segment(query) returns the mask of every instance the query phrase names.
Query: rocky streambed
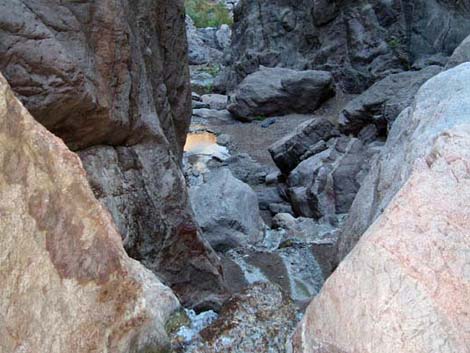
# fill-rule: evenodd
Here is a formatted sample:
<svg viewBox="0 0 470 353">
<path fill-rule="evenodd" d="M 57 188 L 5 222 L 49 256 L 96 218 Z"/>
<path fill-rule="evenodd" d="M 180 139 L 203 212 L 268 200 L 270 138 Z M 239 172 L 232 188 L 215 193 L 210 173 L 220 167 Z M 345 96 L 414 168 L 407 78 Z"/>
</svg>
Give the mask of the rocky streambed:
<svg viewBox="0 0 470 353">
<path fill-rule="evenodd" d="M 185 15 L 184 1 L 118 1 L 0 0 L 0 311 L 0 353 L 144 353 L 153 352 L 196 353 L 378 353 L 467 353 L 470 346 L 469 264 L 470 134 L 470 3 L 466 1 L 405 1 L 191 0 L 191 18 Z M 196 27 L 222 9 L 226 22 L 213 27 Z"/>
</svg>

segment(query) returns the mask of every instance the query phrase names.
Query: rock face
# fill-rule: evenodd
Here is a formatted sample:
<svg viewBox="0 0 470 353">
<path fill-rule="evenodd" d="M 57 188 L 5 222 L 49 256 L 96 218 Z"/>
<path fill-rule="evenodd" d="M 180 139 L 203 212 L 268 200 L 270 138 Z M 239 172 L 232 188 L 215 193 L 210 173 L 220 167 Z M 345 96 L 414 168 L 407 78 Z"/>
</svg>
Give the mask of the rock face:
<svg viewBox="0 0 470 353">
<path fill-rule="evenodd" d="M 300 216 L 317 218 L 333 217 L 337 214 L 347 213 L 361 184 L 368 170 L 369 154 L 368 148 L 358 139 L 343 136 L 329 141 L 324 151 L 316 154 L 300 163 L 291 173 L 287 181 L 290 200 L 295 213 Z"/>
<path fill-rule="evenodd" d="M 126 255 L 119 235 L 108 213 L 95 198 L 89 186 L 79 158 L 58 139 L 37 123 L 15 97 L 4 78 L 0 75 L 0 175 L 0 278 L 2 285 L 0 296 L 0 352 L 48 352 L 52 353 L 79 352 L 140 352 L 159 351 L 166 348 L 169 342 L 164 329 L 165 321 L 180 305 L 170 289 L 161 284 L 151 272 Z"/>
<path fill-rule="evenodd" d="M 450 58 L 447 64 L 446 68 L 452 68 L 466 62 L 470 62 L 470 36 L 468 36 L 456 49 Z"/>
<path fill-rule="evenodd" d="M 324 118 L 310 120 L 302 124 L 292 133 L 286 136 L 272 145 L 269 150 L 273 160 L 281 171 L 286 174 L 293 170 L 299 163 L 314 154 L 326 149 L 326 142 L 331 138 L 339 136 L 339 132 L 331 122 Z"/>
<path fill-rule="evenodd" d="M 0 68 L 21 100 L 36 119 L 52 132 L 62 138 L 70 148 L 79 151 L 95 194 L 109 209 L 124 238 L 126 249 L 137 259 L 142 261 L 176 290 L 186 304 L 194 305 L 201 301 L 210 286 L 218 293 L 223 292 L 217 259 L 199 236 L 193 218 L 179 165 L 191 113 L 191 97 L 185 35 L 183 1 L 95 1 L 65 2 L 54 0 L 0 0 Z M 198 276 L 203 276 L 205 281 L 198 280 Z"/>
<path fill-rule="evenodd" d="M 347 104 L 340 115 L 339 124 L 341 132 L 348 134 L 353 134 L 358 135 L 362 129 L 371 124 L 375 125 L 379 135 L 386 136 L 389 128 L 401 112 L 412 103 L 414 97 L 419 88 L 429 79 L 442 71 L 442 68 L 437 66 L 431 66 L 419 71 L 410 71 L 391 75 L 376 83 L 367 90 Z"/>
<path fill-rule="evenodd" d="M 244 244 L 251 244 L 255 243 L 261 239 L 262 229 L 262 221 L 259 213 L 258 204 L 258 200 L 255 192 L 246 184 L 235 178 L 227 168 L 221 168 L 208 173 L 206 183 L 191 188 L 190 191 L 191 202 L 196 215 L 197 222 L 201 226 L 205 239 L 207 239 L 214 249 L 221 251 Z"/>
<path fill-rule="evenodd" d="M 469 305 L 470 289 L 468 278 L 468 251 L 470 246 L 468 214 L 470 210 L 470 175 L 467 167 L 470 161 L 470 106 L 469 95 L 470 63 L 439 75 L 425 84 L 418 94 L 413 109 L 406 110 L 395 123 L 387 148 L 377 162 L 377 173 L 371 173 L 355 202 L 356 212 L 351 214 L 352 223 L 359 214 L 372 214 L 375 220 L 349 255 L 339 266 L 309 307 L 293 338 L 293 352 L 317 353 L 324 352 L 382 352 L 386 353 L 469 352 L 470 334 L 466 328 L 470 327 Z M 375 186 L 374 201 L 370 203 L 359 203 L 370 189 L 372 181 Z"/>
<path fill-rule="evenodd" d="M 347 1 L 337 0 L 275 0 L 271 1 L 253 0 L 242 0 L 236 9 L 232 40 L 232 63 L 230 68 L 225 74 L 226 87 L 229 92 L 248 75 L 256 71 L 260 65 L 271 67 L 279 66 L 297 69 L 310 69 L 331 71 L 342 89 L 348 92 L 357 93 L 361 92 L 376 81 L 394 72 L 401 70 L 421 57 L 439 53 L 450 54 L 470 32 L 470 3 L 466 0 L 462 1 L 452 0 L 447 1 L 431 0 L 406 1 L 360 0 Z"/>
<path fill-rule="evenodd" d="M 185 352 L 198 353 L 279 353 L 285 352 L 285 345 L 296 318 L 295 307 L 277 286 L 267 283 L 255 285 L 241 294 L 233 297 L 224 308 L 215 322 L 201 332 L 203 340 L 200 344 L 188 348 Z"/>
<path fill-rule="evenodd" d="M 194 65 L 221 63 L 223 59 L 224 50 L 228 49 L 230 45 L 231 28 L 226 25 L 221 26 L 221 28 L 213 28 L 199 29 L 194 26 L 194 23 L 190 17 L 186 15 L 186 27 L 188 42 L 188 48 L 189 64 Z"/>
<path fill-rule="evenodd" d="M 456 68 L 445 72 L 428 81 L 419 91 L 415 99 L 412 109 L 406 109 L 396 121 L 390 133 L 383 153 L 371 163 L 370 172 L 366 178 L 351 208 L 351 213 L 340 237 L 339 259 L 343 258 L 353 247 L 360 237 L 379 216 L 394 196 L 406 182 L 412 171 L 415 160 L 419 160 L 433 154 L 432 149 L 435 139 L 457 126 L 468 121 L 468 98 L 469 88 L 465 81 L 470 76 L 470 64 L 464 64 Z"/>
<path fill-rule="evenodd" d="M 227 109 L 237 118 L 243 121 L 250 121 L 260 116 L 262 117 L 292 113 L 309 113 L 315 111 L 322 103 L 335 94 L 335 90 L 332 76 L 328 72 L 311 70 L 307 71 L 297 71 L 288 69 L 276 68 L 260 68 L 262 69 L 246 77 L 231 96 L 231 102 Z"/>
</svg>

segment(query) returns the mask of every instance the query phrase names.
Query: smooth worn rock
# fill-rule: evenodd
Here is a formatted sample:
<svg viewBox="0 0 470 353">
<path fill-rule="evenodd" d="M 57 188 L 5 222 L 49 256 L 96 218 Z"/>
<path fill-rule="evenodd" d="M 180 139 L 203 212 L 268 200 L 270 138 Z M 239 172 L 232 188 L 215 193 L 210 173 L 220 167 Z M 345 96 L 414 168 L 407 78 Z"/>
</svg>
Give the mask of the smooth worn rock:
<svg viewBox="0 0 470 353">
<path fill-rule="evenodd" d="M 190 193 L 191 203 L 195 213 L 197 222 L 202 229 L 204 238 L 211 244 L 213 248 L 220 251 L 224 251 L 230 248 L 248 244 L 253 244 L 257 242 L 261 239 L 263 225 L 260 216 L 258 206 L 258 200 L 255 192 L 246 184 L 235 178 L 227 168 L 219 168 L 208 173 L 204 184 L 190 188 Z"/>
<path fill-rule="evenodd" d="M 446 136 L 448 131 L 468 122 L 470 115 L 470 108 L 468 79 L 470 78 L 470 64 L 468 63 L 442 73 L 428 81 L 419 91 L 411 108 L 404 111 L 395 122 L 393 126 L 383 151 L 371 164 L 369 173 L 363 182 L 351 208 L 349 218 L 342 230 L 339 245 L 339 261 L 346 256 L 367 229 L 379 216 L 406 182 L 412 171 L 417 160 L 434 158 L 435 153 L 432 149 L 435 140 L 441 136 Z"/>
<path fill-rule="evenodd" d="M 199 236 L 190 207 L 184 180 L 179 166 L 191 116 L 191 102 L 183 1 L 114 1 L 0 0 L 0 68 L 21 100 L 39 122 L 66 142 L 69 148 L 79 151 L 96 196 L 108 207 L 125 241 L 126 248 L 132 255 L 141 260 L 177 291 L 183 302 L 189 306 L 205 300 L 210 286 L 218 296 L 224 291 L 216 255 Z M 204 281 L 196 279 L 200 274 Z"/>
<path fill-rule="evenodd" d="M 297 71 L 288 69 L 276 68 L 261 68 L 260 70 L 246 77 L 231 95 L 231 99 L 228 109 L 238 119 L 244 121 L 251 121 L 258 117 L 262 117 L 278 115 L 284 115 L 290 113 L 309 113 L 313 112 L 325 101 L 329 98 L 335 95 L 335 88 L 333 83 L 333 79 L 330 73 L 323 71 Z"/>
<path fill-rule="evenodd" d="M 228 97 L 224 95 L 216 94 L 209 94 L 201 96 L 202 101 L 207 104 L 208 104 L 210 109 L 220 110 L 224 110 L 227 108 L 228 102 Z"/>
<path fill-rule="evenodd" d="M 179 303 L 170 289 L 166 287 L 148 270 L 125 253 L 120 236 L 109 214 L 95 198 L 90 188 L 79 158 L 67 148 L 61 140 L 50 133 L 34 119 L 15 97 L 4 78 L 0 75 L 0 181 L 0 221 L 0 352 L 50 353 L 113 352 L 118 353 L 160 351 L 168 348 L 169 341 L 164 328 L 165 322 L 173 312 L 179 308 Z"/>
<path fill-rule="evenodd" d="M 470 62 L 470 34 L 456 49 L 450 58 L 446 66 L 446 69 L 449 69 L 459 65 L 466 62 Z"/>
<path fill-rule="evenodd" d="M 200 109 L 194 109 L 193 112 L 193 116 L 199 118 L 210 120 L 218 120 L 226 122 L 228 121 L 229 122 L 233 120 L 232 116 L 230 112 L 224 109 L 223 110 L 213 109 L 202 108 Z"/>
<path fill-rule="evenodd" d="M 254 0 L 245 0 L 235 9 L 232 41 L 231 64 L 224 76 L 225 89 L 229 92 L 248 75 L 258 70 L 260 66 L 323 70 L 332 72 L 340 88 L 348 93 L 360 93 L 382 78 L 405 69 L 422 57 L 442 53 L 448 56 L 470 32 L 470 4 L 468 0 L 461 1 L 419 0 L 413 2 L 396 0 L 385 1 L 371 0 L 274 0 L 270 1 Z"/>
<path fill-rule="evenodd" d="M 286 175 L 291 171 L 302 161 L 308 158 L 312 155 L 318 153 L 327 148 L 326 143 L 329 139 L 339 136 L 339 132 L 331 122 L 325 118 L 316 118 L 299 125 L 295 131 L 289 134 L 269 147 L 269 151 L 278 168 Z"/>
<path fill-rule="evenodd" d="M 296 310 L 293 304 L 277 286 L 268 283 L 254 285 L 241 294 L 234 296 L 221 311 L 218 319 L 200 333 L 202 337 L 202 342 L 186 348 L 185 352 L 200 353 L 280 353 L 285 351 L 285 344 L 296 320 Z"/>
<path fill-rule="evenodd" d="M 390 127 L 401 112 L 411 104 L 417 91 L 427 80 L 441 72 L 443 68 L 436 66 L 431 66 L 419 71 L 410 71 L 391 75 L 376 83 L 367 90 L 347 104 L 340 114 L 339 121 L 339 129 L 346 134 L 359 134 L 362 129 L 368 125 L 372 124 L 376 126 L 379 136 L 386 136 Z"/>
<path fill-rule="evenodd" d="M 413 109 L 406 110 L 396 121 L 387 147 L 376 165 L 378 172 L 372 173 L 369 179 L 382 192 L 373 194 L 379 202 L 372 202 L 360 210 L 363 215 L 370 211 L 377 216 L 354 248 L 329 279 L 318 296 L 311 303 L 292 340 L 291 352 L 300 353 L 341 352 L 388 353 L 469 352 L 470 333 L 466 328 L 470 327 L 469 305 L 470 289 L 468 278 L 468 250 L 470 246 L 468 215 L 470 211 L 470 175 L 468 167 L 470 160 L 470 104 L 469 95 L 470 63 L 439 75 L 423 86 L 418 94 Z M 371 189 L 365 184 L 358 199 Z"/>
<path fill-rule="evenodd" d="M 327 149 L 303 161 L 291 172 L 287 181 L 289 195 L 291 204 L 296 215 L 319 219 L 324 217 L 333 218 L 338 214 L 347 213 L 361 184 L 368 170 L 369 160 L 369 150 L 360 140 L 343 136 L 329 142 Z"/>
</svg>

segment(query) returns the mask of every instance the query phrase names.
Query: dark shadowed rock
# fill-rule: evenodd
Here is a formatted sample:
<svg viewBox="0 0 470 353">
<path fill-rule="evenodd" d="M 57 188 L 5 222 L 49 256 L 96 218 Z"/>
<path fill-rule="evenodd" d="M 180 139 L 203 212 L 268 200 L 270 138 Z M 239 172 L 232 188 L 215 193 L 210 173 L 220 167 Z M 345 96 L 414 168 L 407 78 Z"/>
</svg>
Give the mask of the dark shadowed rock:
<svg viewBox="0 0 470 353">
<path fill-rule="evenodd" d="M 260 70 L 246 77 L 231 95 L 231 100 L 228 109 L 235 117 L 243 121 L 250 121 L 258 117 L 262 117 L 292 113 L 310 113 L 316 110 L 322 103 L 335 94 L 335 90 L 332 77 L 328 72 L 318 71 L 299 71 L 277 68 L 261 68 Z"/>
<path fill-rule="evenodd" d="M 358 139 L 343 136 L 329 141 L 327 149 L 301 162 L 290 174 L 287 182 L 290 201 L 295 213 L 300 216 L 318 218 L 334 219 L 336 214 L 347 213 L 361 184 L 368 170 L 369 160 L 375 150 L 365 145 Z"/>
<path fill-rule="evenodd" d="M 410 71 L 391 75 L 378 82 L 347 104 L 340 115 L 339 122 L 339 129 L 344 133 L 357 135 L 366 126 L 372 124 L 376 126 L 379 135 L 385 136 L 392 124 L 401 112 L 403 110 L 411 104 L 417 91 L 427 80 L 441 72 L 443 68 L 436 66 L 431 66 L 419 71 Z"/>
<path fill-rule="evenodd" d="M 326 142 L 333 137 L 339 136 L 339 132 L 331 122 L 325 118 L 317 118 L 308 121 L 302 124 L 293 132 L 289 134 L 268 148 L 273 160 L 277 166 L 283 173 L 287 174 L 297 166 L 302 161 L 308 158 L 314 154 L 318 153 L 327 148 Z"/>
<path fill-rule="evenodd" d="M 308 69 L 331 71 L 341 88 L 350 93 L 360 93 L 377 81 L 391 74 L 405 69 L 421 57 L 441 53 L 448 57 L 452 52 L 470 32 L 470 4 L 468 0 L 460 1 L 421 0 L 413 1 L 353 0 L 349 1 L 337 0 L 274 0 L 270 1 L 254 0 L 243 0 L 236 9 L 232 41 L 232 63 L 224 75 L 225 88 L 230 91 L 248 75 L 258 70 L 259 66 L 284 67 L 303 70 Z"/>
<path fill-rule="evenodd" d="M 0 211 L 0 277 L 1 281 L 0 302 L 0 352 L 46 352 L 50 353 L 113 352 L 118 353 L 160 351 L 168 349 L 169 341 L 164 328 L 165 323 L 173 312 L 179 308 L 178 301 L 170 289 L 161 284 L 155 275 L 125 253 L 122 242 L 109 214 L 92 193 L 79 158 L 66 147 L 63 142 L 37 123 L 16 98 L 4 78 L 0 75 Z"/>
<path fill-rule="evenodd" d="M 178 291 L 184 304 L 195 305 L 204 299 L 211 286 L 218 295 L 223 292 L 222 280 L 216 256 L 199 236 L 189 205 L 187 192 L 179 165 L 191 115 L 191 95 L 188 66 L 183 1 L 112 1 L 0 0 L 0 68 L 21 100 L 39 122 L 64 140 L 69 147 L 79 151 L 96 195 L 109 209 L 125 240 L 127 250 L 145 263 Z"/>
</svg>

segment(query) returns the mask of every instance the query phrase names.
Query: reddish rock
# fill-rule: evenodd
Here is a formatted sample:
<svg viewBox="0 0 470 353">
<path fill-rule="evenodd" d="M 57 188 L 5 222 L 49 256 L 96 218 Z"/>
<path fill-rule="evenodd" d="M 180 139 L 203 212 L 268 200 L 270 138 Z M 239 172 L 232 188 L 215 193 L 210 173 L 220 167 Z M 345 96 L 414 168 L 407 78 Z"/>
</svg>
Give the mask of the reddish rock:
<svg viewBox="0 0 470 353">
<path fill-rule="evenodd" d="M 95 198 L 89 186 L 79 158 L 66 147 L 60 139 L 54 136 L 36 122 L 16 98 L 4 78 L 0 75 L 0 231 L 0 351 L 16 353 L 131 352 L 158 351 L 168 346 L 164 325 L 169 316 L 180 306 L 170 289 L 166 287 L 148 270 L 126 255 L 119 235 L 109 214 Z"/>
<path fill-rule="evenodd" d="M 182 280 L 192 290 L 178 293 L 185 304 L 192 306 L 203 303 L 208 291 L 214 296 L 223 296 L 224 290 L 217 257 L 195 229 L 190 243 L 178 241 L 178 229 L 184 224 L 194 224 L 184 180 L 180 168 L 181 156 L 191 115 L 191 98 L 183 1 L 155 0 L 132 1 L 92 0 L 65 2 L 57 0 L 0 0 L 0 68 L 16 93 L 34 117 L 80 155 L 94 193 L 109 210 L 123 238 L 125 248 L 132 257 L 142 262 L 174 288 L 180 288 Z M 180 254 L 179 258 L 167 261 L 174 254 Z"/>
</svg>

